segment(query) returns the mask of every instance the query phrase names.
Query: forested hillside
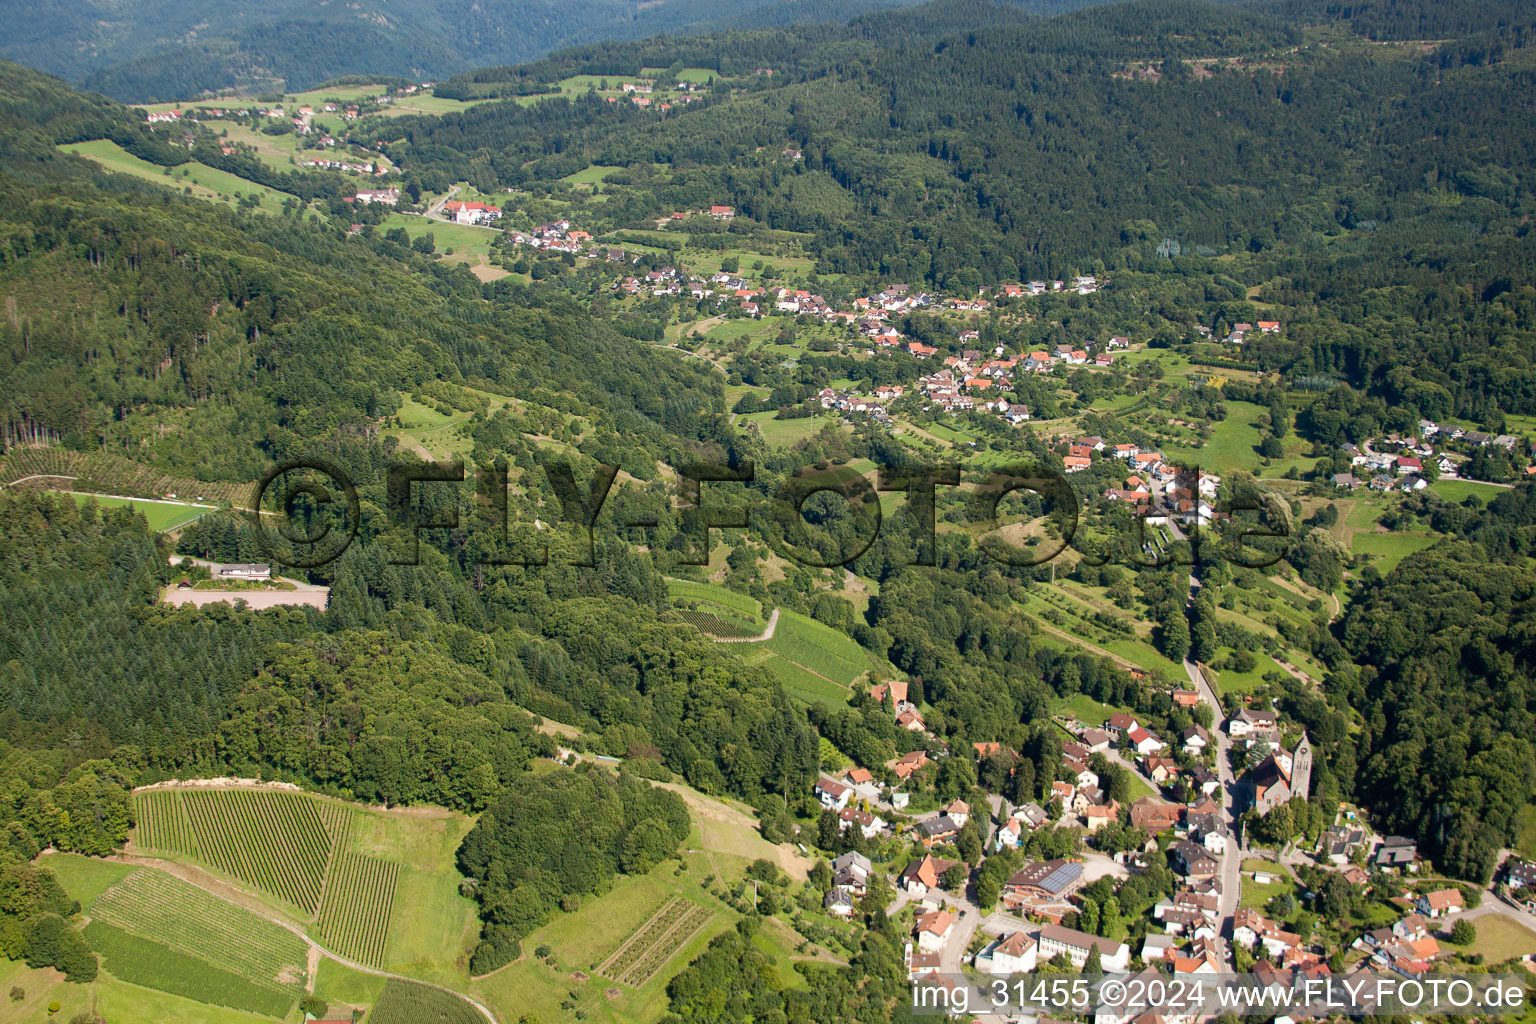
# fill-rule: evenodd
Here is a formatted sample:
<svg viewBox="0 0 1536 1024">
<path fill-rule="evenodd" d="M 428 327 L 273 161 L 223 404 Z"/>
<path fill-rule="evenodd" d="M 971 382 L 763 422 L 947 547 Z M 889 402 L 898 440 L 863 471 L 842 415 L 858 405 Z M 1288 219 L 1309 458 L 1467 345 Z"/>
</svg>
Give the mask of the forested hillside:
<svg viewBox="0 0 1536 1024">
<path fill-rule="evenodd" d="M 669 0 L 640 7 L 615 0 L 506 0 L 492 4 L 447 0 L 416 0 L 403 4 L 272 4 L 256 8 L 235 3 L 202 4 L 194 31 L 184 5 L 145 0 L 124 4 L 25 4 L 9 0 L 0 11 L 13 28 L 0 48 L 0 56 L 74 80 L 93 90 L 128 101 L 151 102 L 240 87 L 304 89 L 346 75 L 433 78 L 476 66 L 529 60 L 555 49 L 596 40 L 633 38 L 709 26 L 740 28 L 841 20 L 871 10 L 900 5 L 904 0 L 840 0 L 836 3 L 769 5 L 751 0 L 712 0 L 704 3 Z"/>
</svg>

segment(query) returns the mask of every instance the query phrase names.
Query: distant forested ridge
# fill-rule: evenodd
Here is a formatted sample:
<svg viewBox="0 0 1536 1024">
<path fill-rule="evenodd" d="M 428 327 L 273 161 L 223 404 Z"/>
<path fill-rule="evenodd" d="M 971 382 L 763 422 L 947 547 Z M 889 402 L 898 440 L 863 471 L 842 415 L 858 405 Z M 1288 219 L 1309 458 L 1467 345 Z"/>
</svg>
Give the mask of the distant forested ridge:
<svg viewBox="0 0 1536 1024">
<path fill-rule="evenodd" d="M 95 91 L 136 103 L 170 100 L 239 87 L 305 89 L 348 74 L 433 79 L 476 66 L 531 60 L 555 49 L 603 39 L 625 39 L 714 26 L 744 28 L 839 20 L 911 0 L 839 0 L 835 3 L 775 4 L 752 0 L 669 0 L 638 6 L 618 0 L 408 0 L 404 3 L 305 4 L 287 0 L 255 7 L 227 1 L 201 5 L 194 17 L 184 5 L 157 0 L 39 4 L 4 0 L 0 14 L 11 27 L 0 47 L 0 56 L 79 82 Z"/>
</svg>

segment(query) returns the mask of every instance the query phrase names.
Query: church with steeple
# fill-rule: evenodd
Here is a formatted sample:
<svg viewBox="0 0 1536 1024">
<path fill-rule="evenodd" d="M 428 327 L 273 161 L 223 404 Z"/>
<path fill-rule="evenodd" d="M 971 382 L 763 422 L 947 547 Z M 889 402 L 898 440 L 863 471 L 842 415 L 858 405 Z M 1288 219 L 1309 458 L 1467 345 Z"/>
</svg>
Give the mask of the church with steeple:
<svg viewBox="0 0 1536 1024">
<path fill-rule="evenodd" d="M 1309 792 L 1313 757 L 1313 751 L 1307 736 L 1304 732 L 1293 752 L 1279 746 L 1254 769 L 1250 777 L 1255 809 L 1262 815 L 1296 797 L 1307 798 Z"/>
</svg>

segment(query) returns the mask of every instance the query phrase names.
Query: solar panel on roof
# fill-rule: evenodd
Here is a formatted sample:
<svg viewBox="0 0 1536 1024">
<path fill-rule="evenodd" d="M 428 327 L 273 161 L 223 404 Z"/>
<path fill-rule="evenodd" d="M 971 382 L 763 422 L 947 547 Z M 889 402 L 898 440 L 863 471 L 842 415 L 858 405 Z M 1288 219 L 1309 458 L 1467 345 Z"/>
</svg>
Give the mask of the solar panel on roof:
<svg viewBox="0 0 1536 1024">
<path fill-rule="evenodd" d="M 1055 869 L 1041 881 L 1040 888 L 1053 893 L 1058 893 L 1067 887 L 1082 874 L 1082 864 L 1075 862 L 1068 862 Z"/>
</svg>

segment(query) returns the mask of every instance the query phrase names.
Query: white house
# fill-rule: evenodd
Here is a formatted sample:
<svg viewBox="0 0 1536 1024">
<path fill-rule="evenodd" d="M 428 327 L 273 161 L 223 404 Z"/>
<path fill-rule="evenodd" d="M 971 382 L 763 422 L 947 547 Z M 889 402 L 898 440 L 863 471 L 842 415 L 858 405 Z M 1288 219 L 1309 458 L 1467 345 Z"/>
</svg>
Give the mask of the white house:
<svg viewBox="0 0 1536 1024">
<path fill-rule="evenodd" d="M 834 780 L 826 778 L 819 778 L 812 790 L 824 808 L 841 810 L 847 806 L 853 794 L 852 788 Z"/>
<path fill-rule="evenodd" d="M 977 956 L 975 963 L 979 970 L 996 975 L 1010 975 L 1035 971 L 1038 958 L 1038 942 L 1024 931 L 1015 931 L 1005 937 L 997 939 L 982 950 Z"/>
<path fill-rule="evenodd" d="M 918 916 L 915 927 L 915 933 L 918 947 L 925 952 L 939 952 L 944 948 L 953 932 L 956 919 L 953 914 L 946 911 L 932 911 Z"/>
</svg>

